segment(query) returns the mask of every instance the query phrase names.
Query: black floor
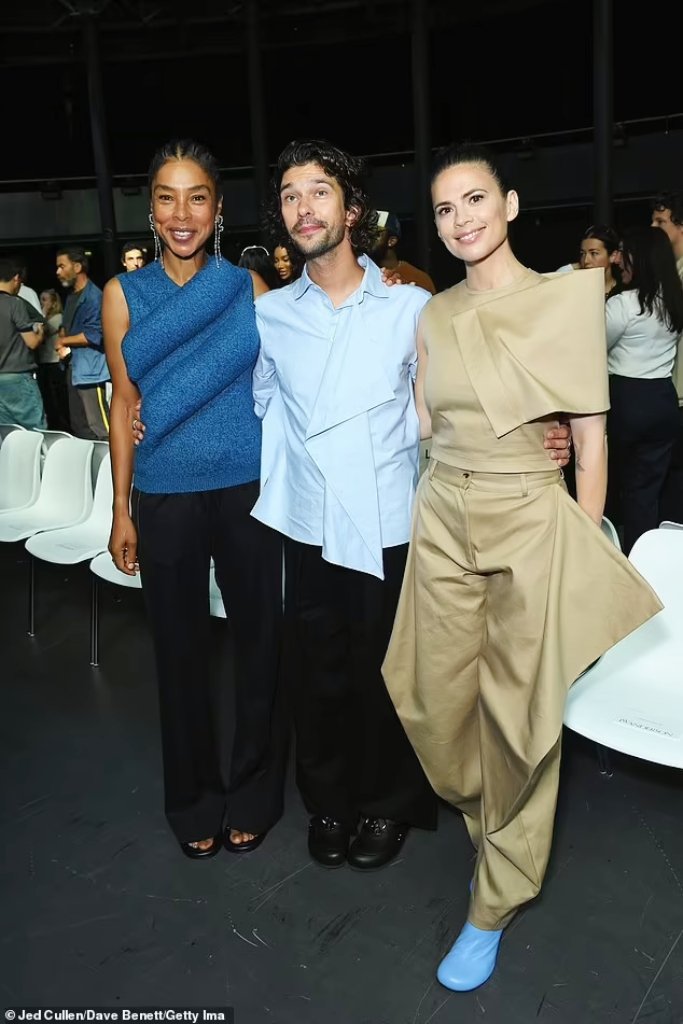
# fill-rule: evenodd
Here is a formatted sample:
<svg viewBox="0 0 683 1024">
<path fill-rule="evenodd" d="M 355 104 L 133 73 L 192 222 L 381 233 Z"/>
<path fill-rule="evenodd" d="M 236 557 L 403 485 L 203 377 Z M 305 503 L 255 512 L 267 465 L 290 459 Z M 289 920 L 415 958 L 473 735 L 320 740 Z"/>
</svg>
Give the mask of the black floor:
<svg viewBox="0 0 683 1024">
<path fill-rule="evenodd" d="M 100 668 L 89 667 L 89 578 L 87 568 L 40 565 L 35 640 L 26 635 L 26 556 L 22 545 L 0 545 L 0 642 L 2 646 L 3 916 L 0 975 L 3 1006 L 235 1007 L 235 1024 L 609 1024 L 682 1024 L 683 1012 L 683 778 L 677 771 L 614 755 L 612 778 L 599 775 L 593 746 L 568 732 L 553 857 L 541 899 L 518 916 L 505 935 L 494 979 L 473 994 L 448 993 L 434 979 L 435 966 L 456 935 L 465 917 L 472 856 L 462 821 L 445 807 L 437 833 L 412 832 L 397 863 L 372 875 L 315 867 L 306 854 L 306 815 L 291 781 L 285 816 L 258 851 L 244 859 L 224 853 L 207 862 L 190 862 L 181 855 L 163 819 L 153 663 L 139 592 L 102 585 Z M 213 632 L 220 661 L 228 645 L 226 623 L 215 619 Z"/>
</svg>

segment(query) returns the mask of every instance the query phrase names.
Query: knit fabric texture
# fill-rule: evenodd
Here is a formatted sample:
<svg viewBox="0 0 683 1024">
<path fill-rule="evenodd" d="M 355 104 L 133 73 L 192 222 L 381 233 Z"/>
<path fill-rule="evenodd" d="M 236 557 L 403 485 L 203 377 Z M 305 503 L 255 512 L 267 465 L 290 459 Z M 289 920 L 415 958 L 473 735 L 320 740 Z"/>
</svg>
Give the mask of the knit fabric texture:
<svg viewBox="0 0 683 1024">
<path fill-rule="evenodd" d="M 143 396 L 141 418 L 146 428 L 144 439 L 136 450 L 134 484 L 141 492 L 172 493 L 213 490 L 259 479 L 261 438 L 260 422 L 255 414 L 252 393 L 252 373 L 260 345 L 255 319 L 252 282 L 248 271 L 224 261 L 211 260 L 182 288 L 174 283 L 157 261 L 133 273 L 118 275 L 129 309 L 130 328 L 123 340 L 122 351 L 129 375 Z"/>
</svg>

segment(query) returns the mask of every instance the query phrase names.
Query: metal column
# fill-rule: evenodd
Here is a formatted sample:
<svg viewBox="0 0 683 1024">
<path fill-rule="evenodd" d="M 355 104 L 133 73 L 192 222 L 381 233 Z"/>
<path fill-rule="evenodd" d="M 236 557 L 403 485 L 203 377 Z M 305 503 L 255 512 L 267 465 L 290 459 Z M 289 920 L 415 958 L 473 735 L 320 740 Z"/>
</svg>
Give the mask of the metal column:
<svg viewBox="0 0 683 1024">
<path fill-rule="evenodd" d="M 262 66 L 259 33 L 259 0 L 247 0 L 245 11 L 247 29 L 249 106 L 250 117 L 255 197 L 259 216 L 266 197 L 268 178 L 268 167 L 266 137 L 266 122 L 263 95 Z"/>
<path fill-rule="evenodd" d="M 431 159 L 429 100 L 429 61 L 428 56 L 429 34 L 429 0 L 413 0 L 412 37 L 412 68 L 415 163 L 415 216 L 417 236 L 417 264 L 427 272 L 431 271 L 430 235 L 431 229 L 431 203 L 429 197 L 429 179 Z"/>
<path fill-rule="evenodd" d="M 613 15 L 612 0 L 594 0 L 593 15 L 593 89 L 594 113 L 594 223 L 612 224 L 613 210 L 613 189 L 612 172 L 613 150 Z"/>
<path fill-rule="evenodd" d="M 106 123 L 102 89 L 98 34 L 95 16 L 91 13 L 82 13 L 82 31 L 86 57 L 89 106 L 94 162 L 97 181 L 98 198 L 102 235 L 105 274 L 107 278 L 114 276 L 120 269 L 119 263 L 111 173 L 106 135 Z"/>
</svg>

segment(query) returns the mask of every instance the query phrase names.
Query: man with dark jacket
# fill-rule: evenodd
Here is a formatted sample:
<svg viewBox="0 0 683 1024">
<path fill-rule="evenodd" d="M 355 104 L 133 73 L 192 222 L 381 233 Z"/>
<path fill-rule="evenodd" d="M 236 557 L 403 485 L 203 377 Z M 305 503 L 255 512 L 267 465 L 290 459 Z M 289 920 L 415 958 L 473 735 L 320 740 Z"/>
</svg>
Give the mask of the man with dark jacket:
<svg viewBox="0 0 683 1024">
<path fill-rule="evenodd" d="M 110 378 L 103 347 L 101 316 L 102 292 L 88 277 L 89 261 L 83 248 L 66 246 L 57 251 L 56 274 L 61 286 L 71 289 L 64 306 L 63 324 L 56 350 L 61 359 L 70 358 L 67 370 L 67 383 L 69 395 L 69 408 L 72 433 L 76 436 L 93 440 L 107 440 L 109 431 L 109 411 L 105 387 Z"/>
</svg>

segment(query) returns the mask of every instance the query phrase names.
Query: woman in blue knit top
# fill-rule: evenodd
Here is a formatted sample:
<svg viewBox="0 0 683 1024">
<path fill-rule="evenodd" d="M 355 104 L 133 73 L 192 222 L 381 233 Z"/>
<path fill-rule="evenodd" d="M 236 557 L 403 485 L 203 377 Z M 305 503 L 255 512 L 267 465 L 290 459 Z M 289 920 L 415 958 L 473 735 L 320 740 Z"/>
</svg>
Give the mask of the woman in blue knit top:
<svg viewBox="0 0 683 1024">
<path fill-rule="evenodd" d="M 277 689 L 281 618 L 281 545 L 279 536 L 249 515 L 258 495 L 261 437 L 253 406 L 251 377 L 259 346 L 253 298 L 267 289 L 260 276 L 220 258 L 222 192 L 218 164 L 204 147 L 186 139 L 166 144 L 157 152 L 150 167 L 151 223 L 157 259 L 134 274 L 121 274 L 105 285 L 103 307 L 105 346 L 113 384 L 110 443 L 114 484 L 114 510 L 110 549 L 116 566 L 128 575 L 140 571 L 156 652 L 167 819 L 185 854 L 194 859 L 211 857 L 223 846 L 233 853 L 254 850 L 282 811 L 284 716 L 280 713 Z M 231 628 L 234 657 L 234 700 L 210 679 L 209 569 L 212 558 Z M 140 398 L 146 426 L 145 443 L 134 449 L 131 427 Z M 214 255 L 208 256 L 206 246 L 214 235 Z M 231 750 L 225 751 L 226 739 L 235 733 Z"/>
</svg>

